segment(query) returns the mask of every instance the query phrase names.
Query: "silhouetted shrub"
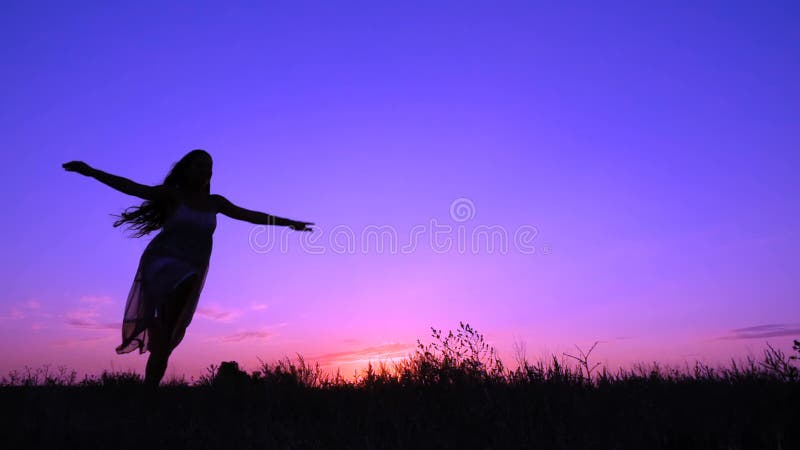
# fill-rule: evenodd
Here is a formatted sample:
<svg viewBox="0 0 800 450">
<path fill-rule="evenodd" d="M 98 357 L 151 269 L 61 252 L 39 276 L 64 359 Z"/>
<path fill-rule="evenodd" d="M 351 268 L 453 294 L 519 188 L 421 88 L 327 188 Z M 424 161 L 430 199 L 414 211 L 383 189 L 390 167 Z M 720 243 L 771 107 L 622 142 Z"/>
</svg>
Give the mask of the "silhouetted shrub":
<svg viewBox="0 0 800 450">
<path fill-rule="evenodd" d="M 504 367 L 495 350 L 485 342 L 484 337 L 468 324 L 459 321 L 459 328 L 455 333 L 451 331 L 443 337 L 441 331 L 431 328 L 434 341 L 426 346 L 418 340 L 418 347 L 414 354 L 396 365 L 399 381 L 403 384 L 439 385 L 464 384 L 471 384 L 485 382 L 498 382 L 504 380 Z"/>
<path fill-rule="evenodd" d="M 768 348 L 764 352 L 764 360 L 761 364 L 772 374 L 784 381 L 791 382 L 798 381 L 800 378 L 797 367 L 793 366 L 791 363 L 792 358 L 787 358 L 785 354 L 779 349 L 776 349 L 767 343 Z"/>
<path fill-rule="evenodd" d="M 313 367 L 306 363 L 303 357 L 297 354 L 297 363 L 292 362 L 288 357 L 277 361 L 271 365 L 260 360 L 261 363 L 260 370 L 254 372 L 252 376 L 255 381 L 267 384 L 287 387 L 300 388 L 316 388 L 321 386 L 324 378 L 318 362 Z"/>
</svg>

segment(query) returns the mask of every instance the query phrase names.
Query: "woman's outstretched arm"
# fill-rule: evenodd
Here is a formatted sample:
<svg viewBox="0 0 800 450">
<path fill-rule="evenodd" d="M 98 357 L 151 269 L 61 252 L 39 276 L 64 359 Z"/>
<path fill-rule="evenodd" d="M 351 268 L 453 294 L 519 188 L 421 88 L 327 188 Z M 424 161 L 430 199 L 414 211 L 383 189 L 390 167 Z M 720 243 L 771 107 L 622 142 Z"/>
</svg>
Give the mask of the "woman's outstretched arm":
<svg viewBox="0 0 800 450">
<path fill-rule="evenodd" d="M 61 165 L 65 170 L 79 173 L 85 176 L 91 177 L 123 193 L 145 199 L 150 200 L 165 194 L 168 187 L 163 185 L 151 186 L 140 184 L 126 178 L 101 171 L 101 170 L 93 168 L 84 162 L 80 161 L 71 161 Z"/>
<path fill-rule="evenodd" d="M 256 224 L 267 225 L 287 226 L 298 231 L 313 231 L 313 229 L 308 227 L 313 222 L 302 222 L 280 217 L 257 211 L 250 210 L 237 206 L 221 195 L 213 194 L 212 196 L 217 204 L 217 208 L 220 213 L 237 220 L 245 221 Z"/>
</svg>

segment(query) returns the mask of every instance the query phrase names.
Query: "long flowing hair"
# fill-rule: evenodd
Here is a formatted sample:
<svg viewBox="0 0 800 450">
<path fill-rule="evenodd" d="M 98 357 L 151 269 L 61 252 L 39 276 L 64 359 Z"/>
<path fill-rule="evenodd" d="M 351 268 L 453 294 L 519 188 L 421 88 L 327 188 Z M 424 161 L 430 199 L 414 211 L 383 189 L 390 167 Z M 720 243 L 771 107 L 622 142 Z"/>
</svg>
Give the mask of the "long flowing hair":
<svg viewBox="0 0 800 450">
<path fill-rule="evenodd" d="M 146 200 L 139 205 L 126 208 L 120 215 L 114 214 L 111 215 L 120 218 L 113 223 L 113 227 L 118 227 L 127 223 L 127 230 L 135 230 L 135 234 L 129 237 L 142 237 L 162 227 L 167 218 L 171 205 L 164 199 L 158 198 L 151 200 Z M 203 155 L 210 156 L 207 152 L 201 149 L 196 149 L 189 152 L 174 164 L 162 184 L 178 188 L 185 185 L 186 178 L 185 171 L 198 156 Z M 206 188 L 206 193 L 210 194 L 210 181 Z"/>
</svg>

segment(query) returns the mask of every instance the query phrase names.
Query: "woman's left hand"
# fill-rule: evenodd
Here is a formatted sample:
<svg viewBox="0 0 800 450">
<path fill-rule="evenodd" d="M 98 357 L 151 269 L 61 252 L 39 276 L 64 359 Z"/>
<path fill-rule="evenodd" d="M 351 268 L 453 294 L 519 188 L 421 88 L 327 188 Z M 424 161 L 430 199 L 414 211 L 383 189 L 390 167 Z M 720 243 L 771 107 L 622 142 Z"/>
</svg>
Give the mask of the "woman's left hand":
<svg viewBox="0 0 800 450">
<path fill-rule="evenodd" d="M 309 228 L 309 225 L 313 225 L 315 224 L 311 222 L 307 222 L 295 221 L 293 223 L 289 225 L 290 228 L 296 231 L 314 231 L 313 228 Z"/>
</svg>

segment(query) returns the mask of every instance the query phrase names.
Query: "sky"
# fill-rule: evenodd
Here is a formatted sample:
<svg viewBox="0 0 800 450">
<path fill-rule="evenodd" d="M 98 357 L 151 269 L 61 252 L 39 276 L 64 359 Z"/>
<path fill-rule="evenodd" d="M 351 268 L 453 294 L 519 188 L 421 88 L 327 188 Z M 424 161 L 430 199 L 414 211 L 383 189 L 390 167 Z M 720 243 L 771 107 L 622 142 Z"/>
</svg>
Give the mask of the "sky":
<svg viewBox="0 0 800 450">
<path fill-rule="evenodd" d="M 244 369 L 298 354 L 328 370 L 354 375 L 368 362 L 403 357 L 431 339 L 431 328 L 454 331 L 462 321 L 477 329 L 511 367 L 522 346 L 529 360 L 597 345 L 591 357 L 611 368 L 652 361 L 677 365 L 698 360 L 714 364 L 761 353 L 768 343 L 786 351 L 800 334 L 799 187 L 796 171 L 800 160 L 800 6 L 795 2 L 381 2 L 5 2 L 0 9 L 0 97 L 0 189 L 5 193 L 0 264 L 0 375 L 25 367 L 66 366 L 82 373 L 130 369 L 142 373 L 147 355 L 116 355 L 123 309 L 140 257 L 151 236 L 139 239 L 112 225 L 113 215 L 142 201 L 60 167 L 73 159 L 144 184 L 160 184 L 175 161 L 194 148 L 206 149 L 215 161 L 211 189 L 239 206 L 317 224 L 315 233 L 286 232 L 218 216 L 208 277 L 187 336 L 173 354 L 167 376 L 200 376 L 209 365 L 236 359 Z"/>
</svg>

